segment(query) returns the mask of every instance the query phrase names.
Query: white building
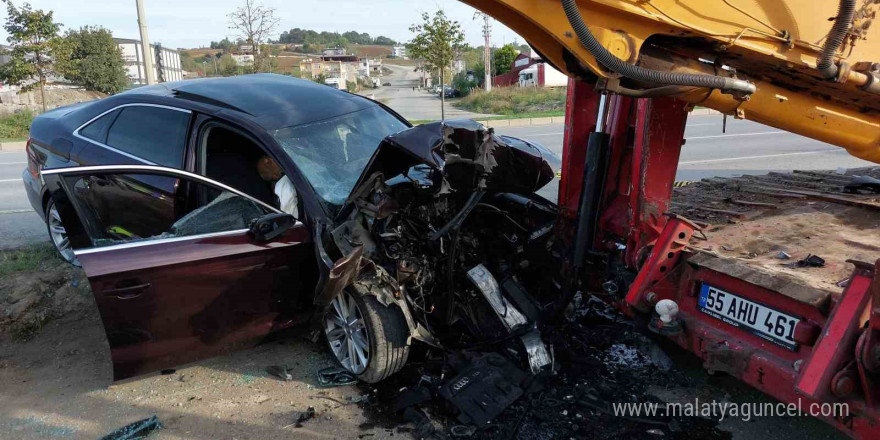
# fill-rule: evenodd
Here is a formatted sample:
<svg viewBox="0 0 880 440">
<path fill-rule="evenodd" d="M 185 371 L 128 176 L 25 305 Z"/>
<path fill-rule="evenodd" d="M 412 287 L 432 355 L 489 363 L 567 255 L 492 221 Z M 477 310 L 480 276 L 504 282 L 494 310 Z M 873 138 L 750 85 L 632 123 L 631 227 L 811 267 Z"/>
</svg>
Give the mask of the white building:
<svg viewBox="0 0 880 440">
<path fill-rule="evenodd" d="M 150 48 L 153 65 L 154 76 L 157 82 L 166 82 L 183 80 L 183 72 L 179 54 L 176 50 L 160 47 L 155 45 Z M 146 77 L 143 56 L 142 45 L 139 40 L 118 38 L 114 38 L 122 53 L 122 57 L 126 65 L 126 74 L 132 84 L 146 84 Z"/>
<path fill-rule="evenodd" d="M 329 49 L 324 49 L 322 52 L 322 56 L 342 56 L 346 55 L 345 48 L 327 48 Z"/>
<path fill-rule="evenodd" d="M 254 62 L 254 54 L 247 54 L 239 53 L 237 54 L 232 54 L 230 55 L 235 62 L 237 66 L 253 66 Z"/>
<path fill-rule="evenodd" d="M 393 46 L 392 49 L 392 57 L 401 58 L 406 59 L 406 50 L 405 46 Z"/>
</svg>

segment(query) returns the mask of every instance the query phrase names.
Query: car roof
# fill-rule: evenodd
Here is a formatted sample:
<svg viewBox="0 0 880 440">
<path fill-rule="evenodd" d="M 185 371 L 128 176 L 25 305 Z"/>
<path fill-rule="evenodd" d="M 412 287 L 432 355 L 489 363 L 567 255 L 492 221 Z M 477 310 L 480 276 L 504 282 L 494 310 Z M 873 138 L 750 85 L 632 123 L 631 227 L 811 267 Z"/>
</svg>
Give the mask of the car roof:
<svg viewBox="0 0 880 440">
<path fill-rule="evenodd" d="M 319 121 L 378 105 L 369 99 L 311 81 L 274 74 L 252 74 L 229 77 L 196 79 L 164 83 L 136 88 L 122 94 L 125 95 L 148 95 L 172 97 L 179 99 L 184 99 L 244 113 L 251 116 L 255 122 L 267 130 L 271 130 Z"/>
</svg>

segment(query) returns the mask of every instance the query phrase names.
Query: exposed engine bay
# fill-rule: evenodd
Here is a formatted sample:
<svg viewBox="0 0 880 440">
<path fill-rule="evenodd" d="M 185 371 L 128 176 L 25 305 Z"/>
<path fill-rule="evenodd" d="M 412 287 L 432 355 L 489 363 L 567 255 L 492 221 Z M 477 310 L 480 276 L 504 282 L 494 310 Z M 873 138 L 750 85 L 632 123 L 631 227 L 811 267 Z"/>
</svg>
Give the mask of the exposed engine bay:
<svg viewBox="0 0 880 440">
<path fill-rule="evenodd" d="M 411 337 L 437 347 L 452 349 L 493 346 L 518 355 L 534 374 L 551 363 L 552 352 L 542 341 L 536 325 L 558 287 L 551 274 L 558 272 L 558 264 L 549 257 L 557 206 L 534 193 L 553 179 L 558 161 L 546 148 L 514 138 L 498 136 L 492 130 L 472 121 L 448 121 L 422 125 L 384 139 L 342 210 L 328 240 L 327 253 L 336 263 L 319 298 L 329 299 L 351 284 L 373 296 L 384 306 L 397 305 L 405 317 Z"/>
</svg>

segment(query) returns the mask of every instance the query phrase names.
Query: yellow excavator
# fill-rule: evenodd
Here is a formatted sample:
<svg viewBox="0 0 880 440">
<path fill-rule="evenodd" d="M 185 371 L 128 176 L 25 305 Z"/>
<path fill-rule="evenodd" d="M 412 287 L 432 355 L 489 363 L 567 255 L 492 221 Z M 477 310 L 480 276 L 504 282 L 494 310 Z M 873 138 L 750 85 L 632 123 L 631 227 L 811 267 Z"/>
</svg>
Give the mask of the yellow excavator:
<svg viewBox="0 0 880 440">
<path fill-rule="evenodd" d="M 880 431 L 880 262 L 860 235 L 878 231 L 867 226 L 880 208 L 876 198 L 825 192 L 850 177 L 812 172 L 769 179 L 749 178 L 736 182 L 736 192 L 753 198 L 723 196 L 725 202 L 768 210 L 795 204 L 800 208 L 753 222 L 752 233 L 778 224 L 786 238 L 785 215 L 820 214 L 815 202 L 842 205 L 836 220 L 818 228 L 813 238 L 846 227 L 847 218 L 859 217 L 860 223 L 845 240 L 853 255 L 832 264 L 851 271 L 844 281 L 811 286 L 809 276 L 794 277 L 826 262 L 811 254 L 793 266 L 767 271 L 756 263 L 762 255 L 730 256 L 709 246 L 694 246 L 694 239 L 736 233 L 734 229 L 692 221 L 672 212 L 673 185 L 689 110 L 700 106 L 839 146 L 857 157 L 880 164 L 880 23 L 876 23 L 880 0 L 499 0 L 461 0 L 500 21 L 526 39 L 545 61 L 570 76 L 559 195 L 560 217 L 556 232 L 567 244 L 560 311 L 579 292 L 594 293 L 701 358 L 707 370 L 726 372 L 782 401 L 802 407 L 847 404 L 847 414 L 814 414 L 856 439 L 879 439 Z M 742 214 L 700 205 L 691 211 L 738 215 Z M 741 223 L 744 214 L 728 223 Z"/>
<path fill-rule="evenodd" d="M 856 157 L 880 163 L 880 24 L 872 25 L 880 8 L 878 0 L 848 0 L 839 2 L 810 0 L 462 0 L 488 14 L 524 37 L 546 60 L 571 77 L 596 83 L 611 93 L 639 97 L 669 95 L 691 104 L 711 108 L 738 118 L 747 119 L 843 147 Z"/>
</svg>

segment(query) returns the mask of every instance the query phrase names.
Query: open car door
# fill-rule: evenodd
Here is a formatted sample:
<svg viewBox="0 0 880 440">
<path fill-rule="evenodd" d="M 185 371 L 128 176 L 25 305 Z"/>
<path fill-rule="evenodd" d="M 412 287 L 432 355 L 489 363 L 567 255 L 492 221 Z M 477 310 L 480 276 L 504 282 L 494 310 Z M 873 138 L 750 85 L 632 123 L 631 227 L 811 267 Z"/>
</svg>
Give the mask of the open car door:
<svg viewBox="0 0 880 440">
<path fill-rule="evenodd" d="M 89 279 L 111 348 L 115 380 L 170 367 L 259 343 L 270 331 L 290 324 L 292 301 L 301 296 L 299 290 L 313 288 L 300 280 L 314 277 L 314 254 L 307 229 L 298 221 L 272 240 L 259 243 L 247 229 L 254 220 L 282 212 L 229 186 L 182 170 L 151 166 L 113 165 L 44 170 L 43 176 L 60 213 L 77 258 Z"/>
</svg>

